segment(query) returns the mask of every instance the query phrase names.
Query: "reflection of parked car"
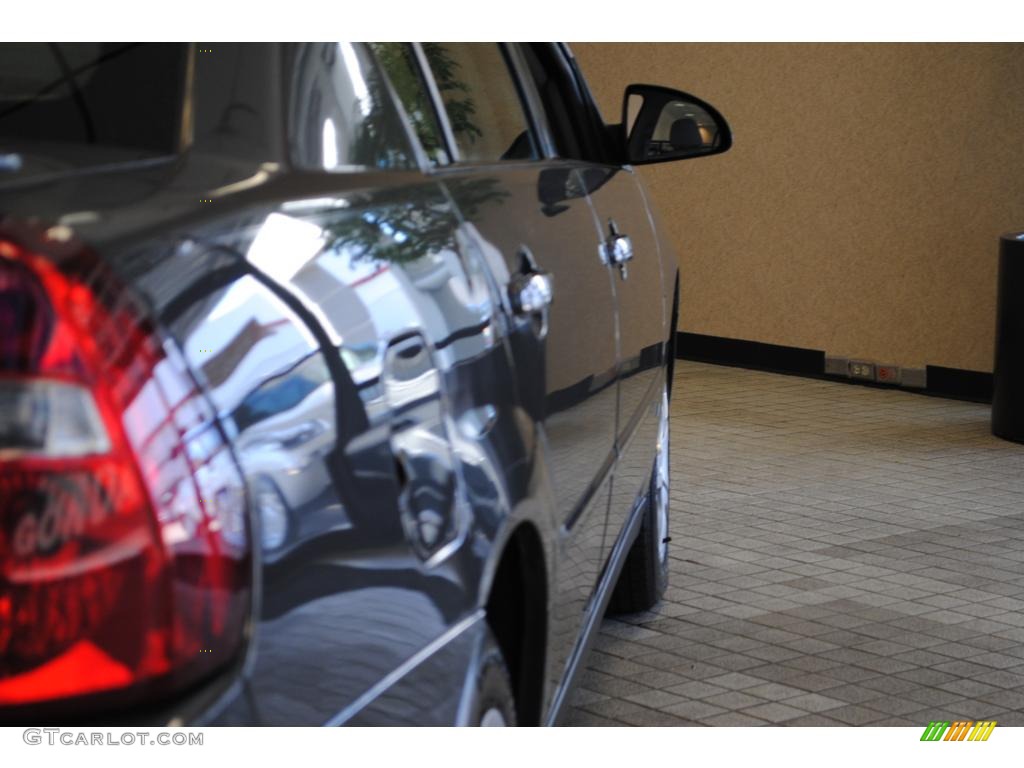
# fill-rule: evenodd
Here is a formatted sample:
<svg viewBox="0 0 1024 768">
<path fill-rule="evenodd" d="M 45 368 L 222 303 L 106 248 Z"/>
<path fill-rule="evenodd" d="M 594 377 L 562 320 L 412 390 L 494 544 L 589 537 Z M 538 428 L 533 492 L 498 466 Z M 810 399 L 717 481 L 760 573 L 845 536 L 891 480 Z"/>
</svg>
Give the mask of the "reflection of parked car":
<svg viewBox="0 0 1024 768">
<path fill-rule="evenodd" d="M 634 85 L 624 124 L 606 127 L 567 48 L 554 44 L 224 44 L 201 56 L 188 44 L 30 44 L 0 49 L 0 582 L 0 721 L 69 719 L 227 724 L 548 724 L 557 722 L 602 614 L 650 607 L 665 590 L 668 558 L 668 417 L 678 285 L 672 251 L 656 226 L 631 164 L 725 152 L 732 139 L 715 109 L 679 91 Z M 679 137 L 698 120 L 702 144 Z"/>
<path fill-rule="evenodd" d="M 268 554 L 282 547 L 300 533 L 302 527 L 312 530 L 318 517 L 326 527 L 347 527 L 348 521 L 343 510 L 336 506 L 321 514 L 323 490 L 331 484 L 324 459 L 334 447 L 334 390 L 326 367 L 320 355 L 313 355 L 286 371 L 261 382 L 231 414 L 236 433 L 234 444 L 241 464 L 249 481 L 255 509 L 260 516 L 261 541 Z"/>
</svg>

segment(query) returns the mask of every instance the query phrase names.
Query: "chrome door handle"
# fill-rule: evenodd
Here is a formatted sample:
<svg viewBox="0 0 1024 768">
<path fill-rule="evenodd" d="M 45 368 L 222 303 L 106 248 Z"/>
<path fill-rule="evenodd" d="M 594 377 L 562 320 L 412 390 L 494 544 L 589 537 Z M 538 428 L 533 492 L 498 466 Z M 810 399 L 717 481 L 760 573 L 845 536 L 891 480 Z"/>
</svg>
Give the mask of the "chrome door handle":
<svg viewBox="0 0 1024 768">
<path fill-rule="evenodd" d="M 553 279 L 551 274 L 543 271 L 536 271 L 531 273 L 515 275 L 511 279 L 509 285 L 509 297 L 513 313 L 519 316 L 529 316 L 543 311 L 549 308 L 553 300 Z"/>
<path fill-rule="evenodd" d="M 610 237 L 607 242 L 609 257 L 609 261 L 613 264 L 622 265 L 632 260 L 634 255 L 633 246 L 631 239 L 628 235 L 617 234 Z"/>
<path fill-rule="evenodd" d="M 619 267 L 623 279 L 628 278 L 627 264 L 633 259 L 634 251 L 631 238 L 627 235 L 619 232 L 614 220 L 609 220 L 609 228 L 610 234 L 605 243 L 605 252 L 606 262 Z"/>
</svg>

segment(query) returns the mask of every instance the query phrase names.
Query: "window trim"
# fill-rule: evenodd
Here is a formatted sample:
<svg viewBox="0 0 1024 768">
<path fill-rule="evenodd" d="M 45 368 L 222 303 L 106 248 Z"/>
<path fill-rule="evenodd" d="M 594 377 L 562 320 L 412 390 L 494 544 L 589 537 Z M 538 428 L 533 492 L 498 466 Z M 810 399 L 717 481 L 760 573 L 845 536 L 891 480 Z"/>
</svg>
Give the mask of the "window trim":
<svg viewBox="0 0 1024 768">
<path fill-rule="evenodd" d="M 539 160 L 558 159 L 557 151 L 540 95 L 530 73 L 519 43 L 500 43 L 501 47 L 505 53 L 507 62 L 529 124 L 534 143 L 540 155 Z"/>
<path fill-rule="evenodd" d="M 187 50 L 184 77 L 183 95 L 179 121 L 179 140 L 176 155 L 183 155 L 191 149 L 195 138 L 195 111 L 194 88 L 196 69 L 196 63 L 197 43 L 189 43 Z"/>
<path fill-rule="evenodd" d="M 389 98 L 402 124 L 408 142 L 420 171 L 425 172 L 431 168 L 436 167 L 423 146 L 421 142 L 411 119 L 388 73 L 369 43 L 360 43 L 367 52 L 373 62 L 378 74 L 382 79 Z M 431 98 L 431 107 L 433 110 L 433 102 Z M 447 140 L 442 137 L 445 141 L 447 151 Z M 417 57 L 417 71 L 419 69 Z"/>
<path fill-rule="evenodd" d="M 590 163 L 608 167 L 623 167 L 614 156 L 614 148 L 610 146 L 606 131 L 608 126 L 603 117 L 587 81 L 569 45 L 564 42 L 559 42 L 556 47 L 561 57 L 566 63 L 575 88 L 578 93 L 586 111 L 587 130 L 602 156 L 601 160 L 589 160 Z"/>
<path fill-rule="evenodd" d="M 450 161 L 449 165 L 461 163 L 461 155 L 441 96 L 425 53 L 420 42 L 414 42 L 410 44 L 413 50 L 420 75 L 426 86 L 428 94 L 440 127 Z"/>
<path fill-rule="evenodd" d="M 565 105 L 571 114 L 571 128 L 583 157 L 570 157 L 558 154 L 558 144 L 552 132 L 555 157 L 564 160 L 602 167 L 621 168 L 622 164 L 616 160 L 607 140 L 606 133 L 607 126 L 597 108 L 587 83 L 568 45 L 564 43 L 524 43 L 535 49 L 533 53 L 538 59 L 538 63 L 555 83 L 557 88 L 573 103 Z M 540 107 L 544 111 L 544 100 L 537 91 Z M 526 72 L 533 84 L 532 73 L 528 63 Z"/>
</svg>

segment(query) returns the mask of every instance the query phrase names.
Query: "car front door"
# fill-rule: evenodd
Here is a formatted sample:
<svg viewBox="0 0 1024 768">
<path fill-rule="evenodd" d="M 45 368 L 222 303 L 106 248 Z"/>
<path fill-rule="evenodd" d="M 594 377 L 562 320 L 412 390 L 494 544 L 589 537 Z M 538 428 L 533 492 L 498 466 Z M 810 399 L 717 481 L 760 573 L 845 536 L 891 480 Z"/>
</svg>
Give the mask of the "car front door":
<svg viewBox="0 0 1024 768">
<path fill-rule="evenodd" d="M 533 44 L 522 49 L 548 120 L 559 154 L 580 159 L 579 172 L 595 215 L 603 254 L 612 271 L 618 308 L 618 424 L 616 434 L 617 463 L 603 556 L 609 557 L 633 509 L 648 488 L 656 450 L 665 361 L 671 331 L 668 327 L 672 301 L 665 288 L 673 283 L 665 271 L 642 186 L 634 171 L 616 164 L 608 151 L 604 129 L 582 77 L 577 74 L 567 47 L 553 44 Z"/>
<path fill-rule="evenodd" d="M 590 197 L 602 229 L 606 252 L 612 264 L 619 310 L 619 419 L 616 440 L 618 459 L 605 550 L 609 554 L 635 505 L 648 490 L 656 449 L 663 388 L 666 382 L 664 367 L 669 333 L 667 317 L 672 305 L 664 287 L 671 282 L 663 274 L 658 248 L 639 181 L 633 171 L 596 165 L 583 171 L 584 176 L 591 178 Z"/>
</svg>

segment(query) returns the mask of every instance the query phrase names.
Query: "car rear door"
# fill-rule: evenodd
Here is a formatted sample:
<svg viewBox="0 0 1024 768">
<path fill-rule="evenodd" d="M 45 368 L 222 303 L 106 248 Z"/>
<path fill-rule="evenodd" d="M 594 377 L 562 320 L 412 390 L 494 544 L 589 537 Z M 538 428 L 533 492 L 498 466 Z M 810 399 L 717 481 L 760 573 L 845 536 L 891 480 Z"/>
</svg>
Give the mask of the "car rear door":
<svg viewBox="0 0 1024 768">
<path fill-rule="evenodd" d="M 599 574 L 614 457 L 617 357 L 613 275 L 600 257 L 593 219 L 577 168 L 558 160 L 541 161 L 540 136 L 534 131 L 509 65 L 509 50 L 497 44 L 432 43 L 405 49 L 427 76 L 434 104 L 441 104 L 436 126 L 421 105 L 430 99 L 415 95 L 408 72 L 400 69 L 396 54 L 378 53 L 378 58 L 393 60 L 389 73 L 436 167 L 435 176 L 443 182 L 503 294 L 522 414 L 536 425 L 549 477 L 544 490 L 555 513 L 559 540 L 556 573 L 551 574 L 549 693 L 560 680 L 577 641 Z"/>
<path fill-rule="evenodd" d="M 451 724 L 459 722 L 463 688 L 476 644 L 485 630 L 478 592 L 491 539 L 500 520 L 490 448 L 468 418 L 474 390 L 461 382 L 483 379 L 498 383 L 488 395 L 497 410 L 507 411 L 501 384 L 509 380 L 506 358 L 491 329 L 498 311 L 481 275 L 459 256 L 459 220 L 440 182 L 423 176 L 403 125 L 366 47 L 344 43 L 286 45 L 280 52 L 290 171 L 218 192 L 191 229 L 190 245 L 168 259 L 153 282 L 173 292 L 161 313 L 219 411 L 249 482 L 261 567 L 259 612 L 243 695 L 217 715 L 220 724 Z"/>
</svg>

